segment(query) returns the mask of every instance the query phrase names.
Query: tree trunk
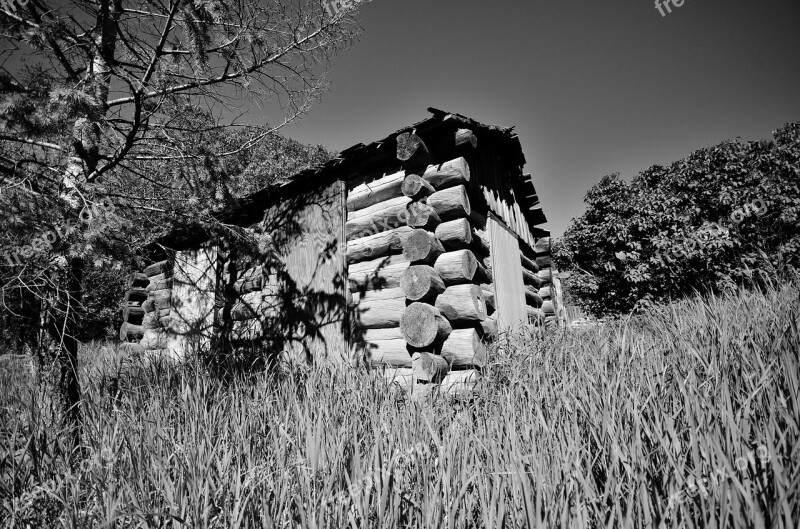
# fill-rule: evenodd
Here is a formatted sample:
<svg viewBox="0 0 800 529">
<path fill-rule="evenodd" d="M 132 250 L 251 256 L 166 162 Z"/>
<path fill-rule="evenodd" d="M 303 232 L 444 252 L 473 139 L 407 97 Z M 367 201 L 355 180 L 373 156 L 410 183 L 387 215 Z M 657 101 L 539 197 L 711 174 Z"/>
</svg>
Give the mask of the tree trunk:
<svg viewBox="0 0 800 529">
<path fill-rule="evenodd" d="M 244 294 L 257 290 L 247 290 L 251 282 L 258 284 L 258 291 L 263 286 L 261 273 L 249 280 L 240 283 L 237 262 L 237 254 L 234 248 L 226 248 L 228 242 L 220 238 L 218 248 L 215 265 L 215 289 L 213 323 L 212 342 L 211 353 L 218 358 L 225 358 L 233 351 L 232 340 L 234 324 L 233 309 L 239 292 Z M 226 281 L 225 276 L 226 268 L 228 273 Z"/>
<path fill-rule="evenodd" d="M 80 217 L 83 210 L 83 202 L 77 198 L 82 194 L 78 188 L 79 177 L 90 173 L 97 167 L 100 138 L 100 127 L 98 122 L 89 120 L 106 113 L 111 73 L 110 65 L 114 60 L 119 19 L 123 12 L 121 0 L 102 0 L 98 3 L 97 18 L 98 31 L 91 70 L 87 74 L 85 85 L 93 98 L 94 111 L 76 120 L 73 126 L 73 155 L 69 160 L 61 181 L 61 199 L 71 207 L 71 218 L 78 219 L 78 237 L 82 238 L 85 227 L 80 224 Z M 72 463 L 79 454 L 75 449 L 80 446 L 82 415 L 80 407 L 81 393 L 78 372 L 78 324 L 82 306 L 84 269 L 85 263 L 84 255 L 75 255 L 75 250 L 83 245 L 67 246 L 60 251 L 68 264 L 66 298 L 56 310 L 55 326 L 50 330 L 60 345 L 58 363 L 60 368 L 59 399 L 63 407 L 64 426 L 69 435 L 71 459 Z M 67 310 L 59 315 L 59 309 Z"/>
<path fill-rule="evenodd" d="M 67 436 L 70 463 L 74 463 L 80 454 L 76 450 L 80 445 L 82 424 L 81 393 L 78 372 L 78 349 L 79 343 L 76 336 L 77 325 L 80 320 L 82 304 L 82 288 L 84 264 L 82 258 L 73 256 L 69 259 L 65 277 L 59 278 L 66 283 L 66 290 L 55 295 L 53 304 L 50 308 L 52 313 L 48 320 L 48 332 L 58 349 L 56 358 L 59 376 L 58 385 L 58 399 L 62 413 L 62 426 Z"/>
</svg>

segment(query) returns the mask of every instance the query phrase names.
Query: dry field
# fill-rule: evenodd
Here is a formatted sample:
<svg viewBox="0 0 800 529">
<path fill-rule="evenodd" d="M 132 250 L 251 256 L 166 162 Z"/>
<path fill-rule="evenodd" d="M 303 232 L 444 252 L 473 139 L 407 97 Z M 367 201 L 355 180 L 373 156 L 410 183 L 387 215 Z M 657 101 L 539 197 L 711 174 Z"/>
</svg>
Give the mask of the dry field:
<svg viewBox="0 0 800 529">
<path fill-rule="evenodd" d="M 211 379 L 195 366 L 176 367 L 125 363 L 99 344 L 83 349 L 85 457 L 71 469 L 59 447 L 59 417 L 53 412 L 46 388 L 35 386 L 29 372 L 6 360 L 0 370 L 0 523 L 8 527 L 649 527 L 797 527 L 800 520 L 800 300 L 796 285 L 766 291 L 682 301 L 668 308 L 578 331 L 554 331 L 543 338 L 523 333 L 494 345 L 493 363 L 473 402 L 449 402 L 440 398 L 425 406 L 410 402 L 375 374 L 325 369 L 223 380 Z"/>
</svg>

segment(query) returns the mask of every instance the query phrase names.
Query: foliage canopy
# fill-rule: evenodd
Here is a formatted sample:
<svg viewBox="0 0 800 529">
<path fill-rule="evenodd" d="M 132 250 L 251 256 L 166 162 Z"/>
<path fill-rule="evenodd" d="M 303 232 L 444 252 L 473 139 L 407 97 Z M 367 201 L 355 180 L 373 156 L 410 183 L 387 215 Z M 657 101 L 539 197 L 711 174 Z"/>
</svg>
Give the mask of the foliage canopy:
<svg viewBox="0 0 800 529">
<path fill-rule="evenodd" d="M 774 132 L 774 141 L 726 141 L 712 147 L 700 149 L 667 167 L 656 165 L 639 174 L 629 184 L 615 174 L 605 177 L 586 194 L 587 211 L 581 217 L 574 220 L 556 246 L 556 262 L 561 271 L 571 271 L 567 286 L 580 304 L 597 316 L 633 310 L 639 304 L 663 302 L 697 291 L 718 291 L 734 285 L 761 283 L 775 279 L 782 268 L 800 266 L 800 123 L 791 123 Z"/>
</svg>

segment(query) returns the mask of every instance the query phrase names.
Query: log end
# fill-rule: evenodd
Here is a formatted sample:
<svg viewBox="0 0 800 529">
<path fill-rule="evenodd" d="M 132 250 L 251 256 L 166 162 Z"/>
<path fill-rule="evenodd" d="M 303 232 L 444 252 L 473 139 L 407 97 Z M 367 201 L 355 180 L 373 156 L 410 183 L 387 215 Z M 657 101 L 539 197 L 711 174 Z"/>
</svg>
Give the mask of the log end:
<svg viewBox="0 0 800 529">
<path fill-rule="evenodd" d="M 428 347 L 437 341 L 445 339 L 451 332 L 452 328 L 446 318 L 444 318 L 438 309 L 425 303 L 415 302 L 407 307 L 400 320 L 400 327 L 402 336 L 411 347 L 418 348 Z"/>
<path fill-rule="evenodd" d="M 411 265 L 404 273 L 401 279 L 401 287 L 407 298 L 412 301 L 429 301 L 435 298 L 439 294 L 444 291 L 445 286 L 443 281 L 437 272 L 431 267 L 427 265 Z"/>
<path fill-rule="evenodd" d="M 477 137 L 473 131 L 469 129 L 458 129 L 455 135 L 455 143 L 456 147 L 460 147 L 465 146 L 469 147 L 476 148 L 478 144 Z"/>
<path fill-rule="evenodd" d="M 423 352 L 412 354 L 412 367 L 414 379 L 418 381 L 433 383 L 438 383 L 442 381 L 449 371 L 449 364 L 443 357 L 430 353 Z"/>
<path fill-rule="evenodd" d="M 410 174 L 405 177 L 401 186 L 401 190 L 404 195 L 414 200 L 418 200 L 431 194 L 435 191 L 432 185 L 425 181 L 421 176 L 414 174 Z"/>
<path fill-rule="evenodd" d="M 414 232 L 407 238 L 403 244 L 403 255 L 409 262 L 417 263 L 434 264 L 438 256 L 445 252 L 443 246 L 433 234 L 424 230 L 414 230 Z"/>
</svg>

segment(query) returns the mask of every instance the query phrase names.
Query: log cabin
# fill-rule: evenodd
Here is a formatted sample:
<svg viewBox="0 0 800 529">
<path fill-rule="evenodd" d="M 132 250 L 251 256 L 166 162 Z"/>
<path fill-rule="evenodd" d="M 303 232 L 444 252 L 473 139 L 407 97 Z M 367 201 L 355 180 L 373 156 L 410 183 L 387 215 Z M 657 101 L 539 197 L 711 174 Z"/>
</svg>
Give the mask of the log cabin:
<svg viewBox="0 0 800 529">
<path fill-rule="evenodd" d="M 120 339 L 133 351 L 181 358 L 194 351 L 223 351 L 219 347 L 267 347 L 281 355 L 303 355 L 315 361 L 350 362 L 382 367 L 393 380 L 432 385 L 448 391 L 473 384 L 488 361 L 486 342 L 520 325 L 543 325 L 556 319 L 560 293 L 552 268 L 549 232 L 539 226 L 546 222 L 531 175 L 523 173 L 526 160 L 514 129 L 482 124 L 468 117 L 431 108 L 431 116 L 367 145 L 355 144 L 324 165 L 300 172 L 279 185 L 252 194 L 219 216 L 222 225 L 237 227 L 228 234 L 176 233 L 158 243 L 161 253 L 148 266 L 133 275 L 125 301 Z M 237 244 L 236 238 L 248 239 L 247 244 Z"/>
</svg>

